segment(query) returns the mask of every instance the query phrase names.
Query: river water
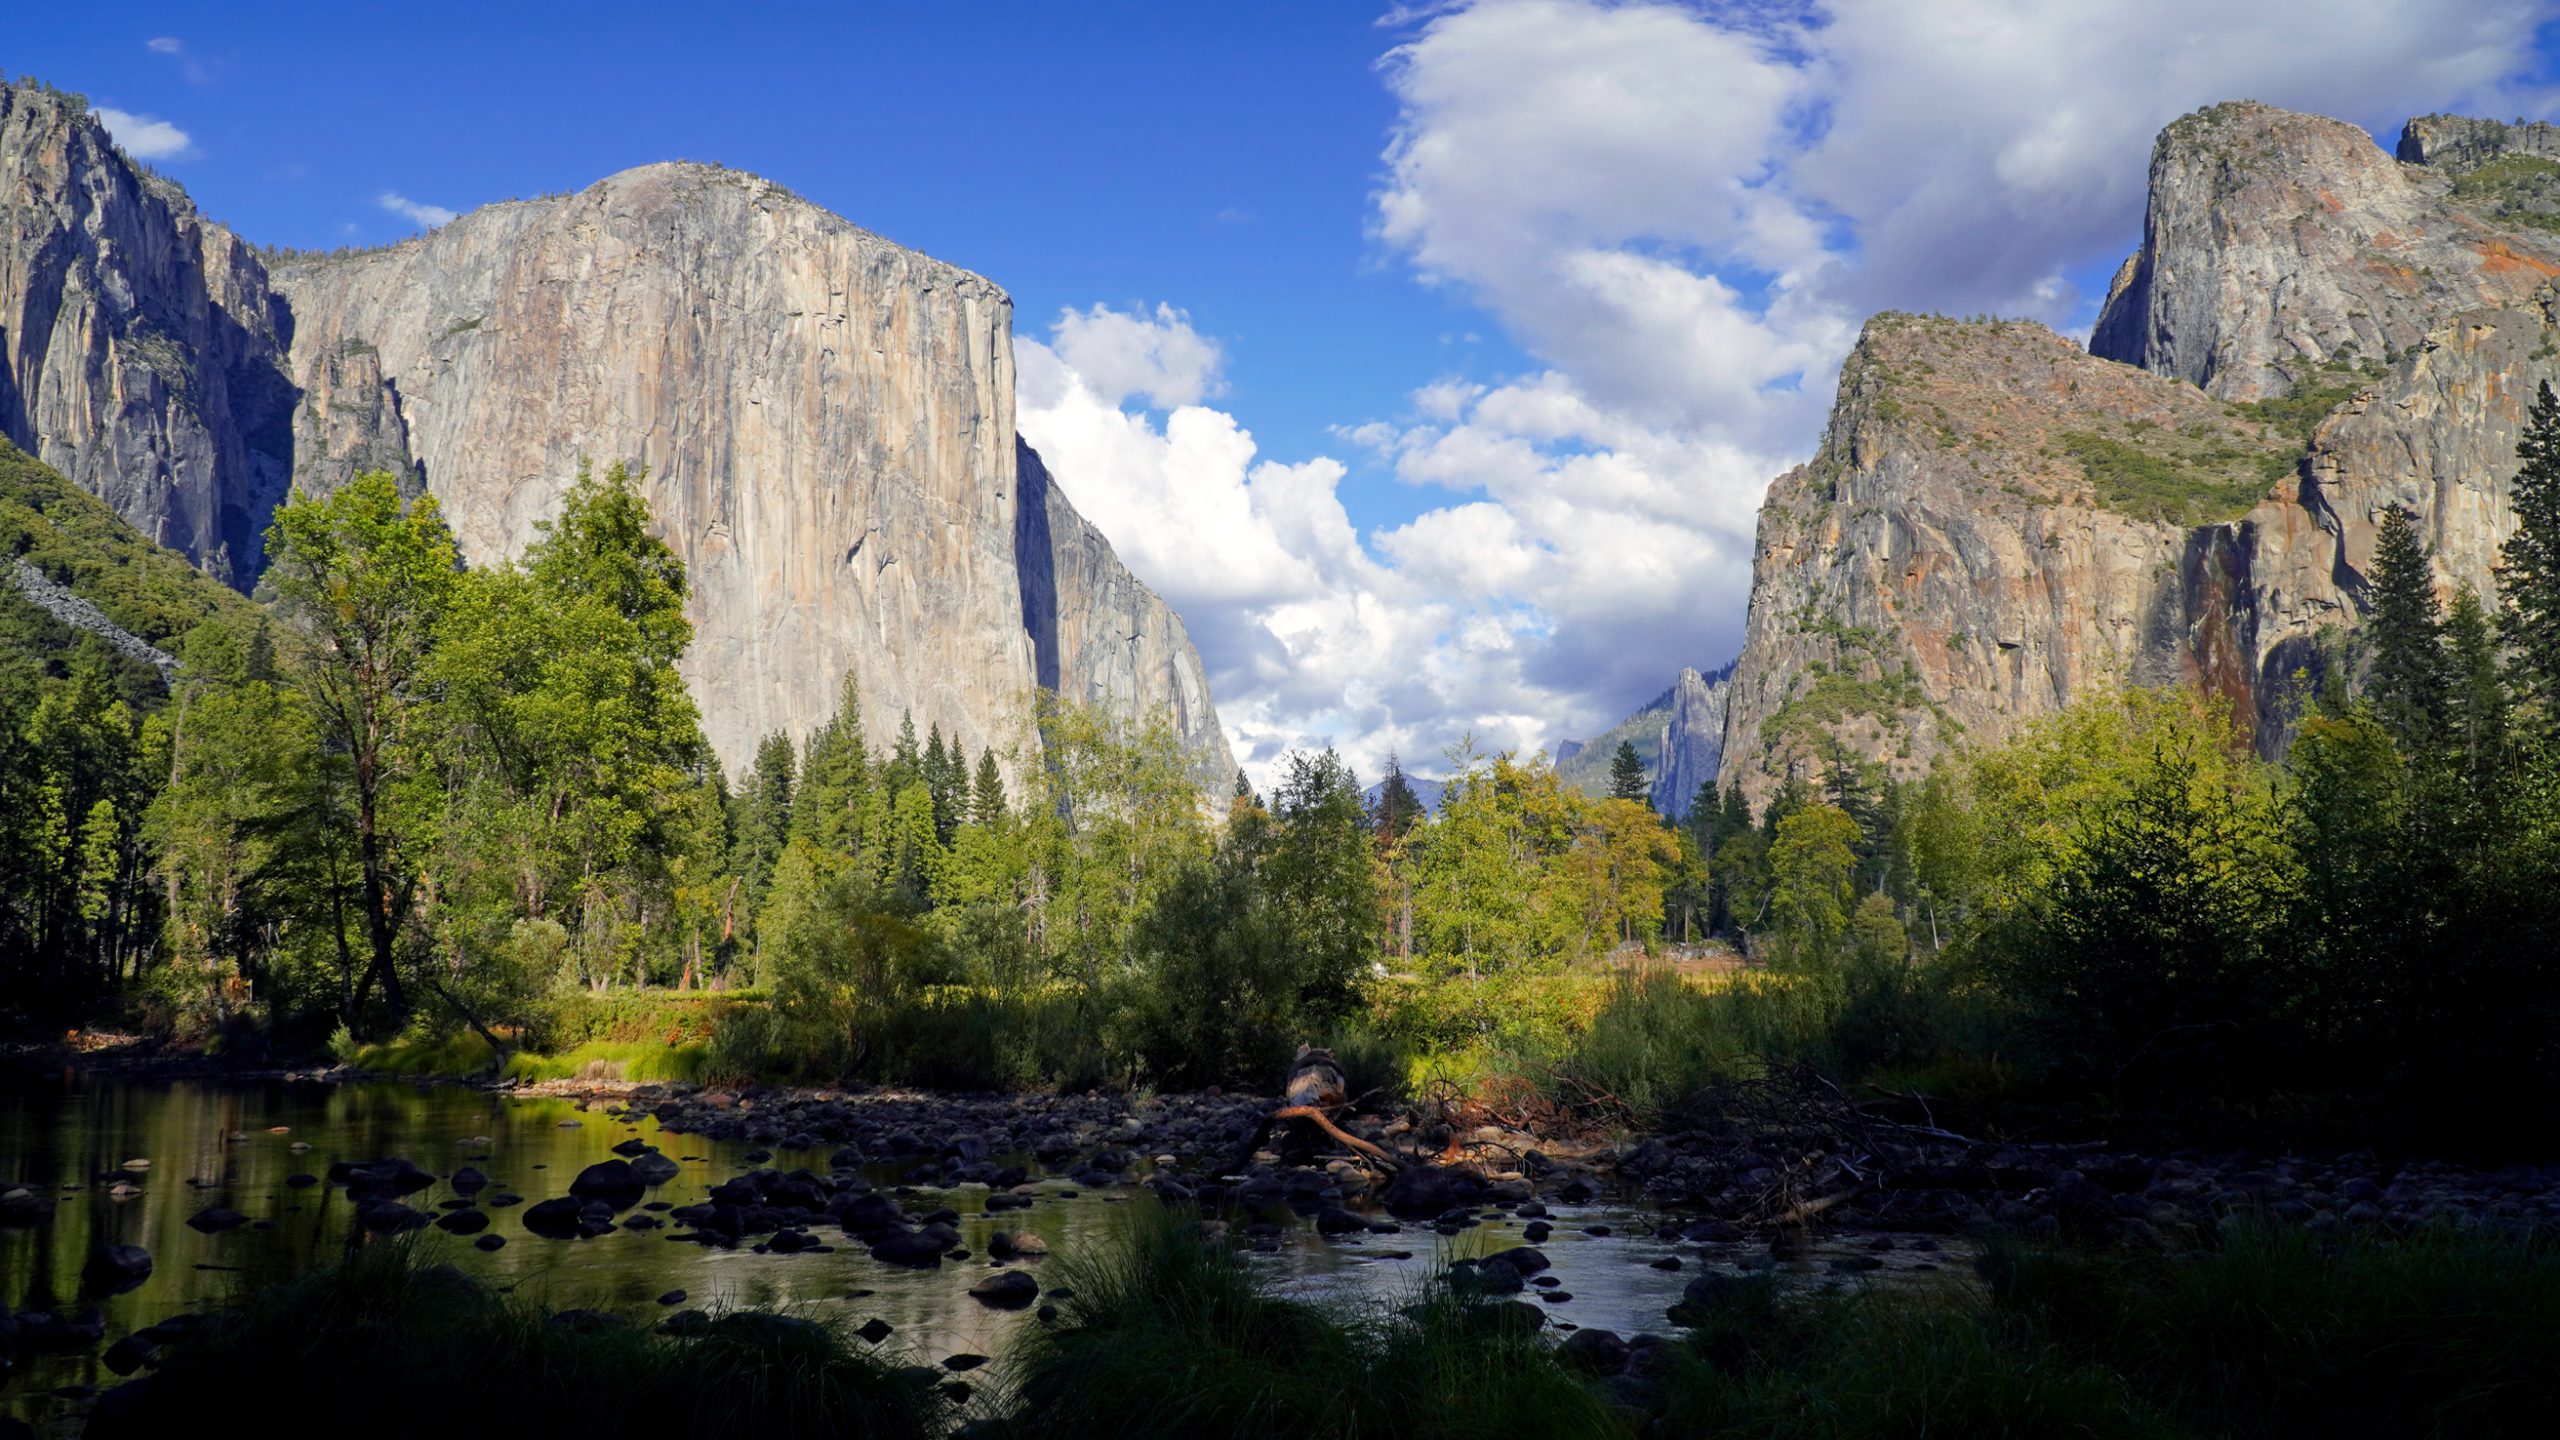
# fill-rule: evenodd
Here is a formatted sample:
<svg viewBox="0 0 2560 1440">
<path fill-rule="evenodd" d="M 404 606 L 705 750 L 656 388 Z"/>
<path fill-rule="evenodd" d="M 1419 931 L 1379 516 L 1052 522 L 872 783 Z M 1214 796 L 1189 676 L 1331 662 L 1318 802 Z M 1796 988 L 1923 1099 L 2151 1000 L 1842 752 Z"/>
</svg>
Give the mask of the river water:
<svg viewBox="0 0 2560 1440">
<path fill-rule="evenodd" d="M 406 1201 L 429 1212 L 454 1196 L 441 1179 L 469 1162 L 495 1183 L 533 1202 L 565 1193 L 577 1173 L 635 1135 L 679 1161 L 681 1173 L 648 1197 L 685 1206 L 750 1165 L 748 1144 L 663 1132 L 646 1115 L 617 1119 L 568 1099 L 513 1096 L 445 1084 L 128 1080 L 68 1074 L 0 1091 L 0 1192 L 18 1185 L 55 1200 L 49 1220 L 0 1227 L 0 1304 L 19 1311 L 97 1306 L 106 1318 L 105 1340 L 330 1262 L 366 1240 L 344 1191 L 324 1183 L 295 1188 L 288 1177 L 326 1174 L 330 1162 L 402 1155 L 441 1178 Z M 760 1306 L 859 1324 L 876 1316 L 896 1328 L 886 1346 L 927 1364 L 957 1352 L 999 1355 L 1012 1328 L 1037 1322 L 1028 1311 L 992 1311 L 965 1293 L 988 1272 L 987 1243 L 996 1229 L 1037 1232 L 1057 1254 L 1105 1241 L 1120 1206 L 1155 1203 L 1143 1188 L 1076 1190 L 1062 1180 L 1040 1183 L 1031 1209 L 987 1216 L 983 1189 L 891 1191 L 911 1214 L 946 1206 L 961 1213 L 962 1245 L 979 1258 L 916 1271 L 873 1262 L 859 1243 L 823 1229 L 833 1252 L 780 1255 L 669 1242 L 666 1231 L 622 1229 L 591 1240 L 545 1240 L 522 1227 L 523 1206 L 492 1211 L 495 1252 L 432 1228 L 417 1233 L 431 1254 L 555 1308 L 590 1307 L 654 1318 L 663 1292 L 685 1290 L 684 1307 Z M 1735 1259 L 1654 1239 L 1659 1213 L 1608 1196 L 1578 1207 L 1550 1201 L 1553 1235 L 1541 1244 L 1569 1301 L 1547 1307 L 1553 1321 L 1629 1332 L 1666 1330 L 1665 1312 L 1697 1270 Z M 1278 1250 L 1249 1256 L 1293 1292 L 1391 1301 L 1412 1289 L 1434 1264 L 1520 1244 L 1521 1221 L 1499 1213 L 1453 1237 L 1408 1224 L 1400 1233 L 1328 1240 L 1285 1212 Z M 0 1408 L 37 1421 L 58 1417 L 57 1388 L 116 1384 L 93 1351 L 26 1358 L 0 1381 Z M 155 1262 L 144 1284 L 115 1294 L 83 1279 L 84 1260 L 96 1243 L 143 1245 Z M 244 1213 L 254 1223 L 222 1233 L 198 1233 L 187 1219 L 214 1205 Z M 826 1172 L 828 1153 L 784 1151 L 765 1164 Z M 865 1174 L 884 1191 L 901 1183 L 895 1166 Z M 1653 1269 L 1654 1260 L 1683 1254 L 1683 1270 Z"/>
</svg>

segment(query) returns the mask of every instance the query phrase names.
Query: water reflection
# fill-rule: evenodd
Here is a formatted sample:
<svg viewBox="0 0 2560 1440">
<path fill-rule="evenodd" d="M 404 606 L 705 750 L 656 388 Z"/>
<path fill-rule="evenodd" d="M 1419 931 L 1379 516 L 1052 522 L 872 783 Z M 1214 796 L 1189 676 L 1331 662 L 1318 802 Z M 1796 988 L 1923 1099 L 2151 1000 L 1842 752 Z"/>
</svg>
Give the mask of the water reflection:
<svg viewBox="0 0 2560 1440">
<path fill-rule="evenodd" d="M 0 1302 L 19 1310 L 99 1306 L 108 1339 L 318 1265 L 367 1242 L 341 1189 L 288 1183 L 294 1175 L 326 1176 L 329 1162 L 401 1155 L 445 1178 L 467 1162 L 490 1175 L 489 1195 L 511 1190 L 531 1202 L 562 1194 L 579 1171 L 636 1134 L 679 1162 L 679 1174 L 649 1197 L 684 1206 L 746 1168 L 750 1144 L 663 1133 L 645 1116 L 622 1121 L 563 1099 L 509 1097 L 455 1086 L 66 1079 L 0 1096 L 0 1188 L 22 1183 L 57 1200 L 49 1223 L 0 1229 Z M 993 1355 L 1030 1313 L 989 1310 L 965 1294 L 985 1273 L 994 1231 L 1035 1231 L 1058 1253 L 1101 1237 L 1118 1205 L 1153 1202 L 1137 1189 L 1078 1192 L 1062 1181 L 1044 1184 L 1033 1208 L 987 1216 L 981 1187 L 901 1193 L 910 1213 L 945 1205 L 961 1213 L 962 1245 L 978 1258 L 923 1272 L 882 1265 L 832 1229 L 818 1231 L 834 1251 L 781 1256 L 671 1242 L 665 1231 L 621 1230 L 587 1241 L 543 1240 L 524 1231 L 521 1206 L 490 1212 L 504 1248 L 484 1253 L 466 1236 L 419 1232 L 430 1253 L 544 1303 L 655 1315 L 662 1292 L 684 1289 L 688 1306 L 768 1306 L 862 1321 L 877 1315 L 898 1330 L 888 1344 L 930 1361 L 963 1350 Z M 1674 1248 L 1651 1238 L 1657 1215 L 1610 1201 L 1553 1208 L 1554 1235 L 1542 1244 L 1571 1303 L 1551 1307 L 1555 1320 L 1629 1331 L 1664 1328 L 1664 1312 L 1706 1257 L 1686 1246 L 1686 1273 L 1649 1268 Z M 1520 1222 L 1504 1218 L 1447 1239 L 1423 1228 L 1332 1242 L 1291 1221 L 1276 1252 L 1252 1256 L 1297 1292 L 1397 1299 L 1437 1257 L 1461 1258 L 1520 1243 Z M 28 1414 L 30 1397 L 55 1386 L 115 1383 L 94 1352 L 22 1359 L 7 1383 L 8 1409 Z M 155 1266 L 141 1285 L 116 1294 L 81 1275 L 93 1242 L 145 1246 Z M 221 1233 L 199 1234 L 186 1220 L 217 1204 L 246 1214 L 253 1223 Z M 827 1152 L 780 1152 L 769 1164 L 826 1171 Z M 406 1200 L 430 1212 L 454 1193 L 441 1181 Z M 884 1189 L 900 1183 L 895 1165 L 865 1172 Z"/>
</svg>

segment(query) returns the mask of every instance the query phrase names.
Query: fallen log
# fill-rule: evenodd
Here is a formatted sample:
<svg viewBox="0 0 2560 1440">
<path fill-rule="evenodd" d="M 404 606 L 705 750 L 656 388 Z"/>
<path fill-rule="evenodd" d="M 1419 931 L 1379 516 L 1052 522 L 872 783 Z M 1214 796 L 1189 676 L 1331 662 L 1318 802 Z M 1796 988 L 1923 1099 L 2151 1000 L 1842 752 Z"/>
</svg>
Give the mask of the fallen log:
<svg viewBox="0 0 2560 1440">
<path fill-rule="evenodd" d="M 1399 1169 L 1397 1162 L 1378 1146 L 1345 1132 L 1333 1117 L 1348 1105 L 1347 1080 L 1330 1051 L 1301 1046 L 1282 1088 L 1282 1102 L 1249 1129 L 1225 1170 L 1231 1174 L 1247 1169 L 1275 1125 L 1293 1127 L 1325 1137 L 1389 1171 Z"/>
</svg>

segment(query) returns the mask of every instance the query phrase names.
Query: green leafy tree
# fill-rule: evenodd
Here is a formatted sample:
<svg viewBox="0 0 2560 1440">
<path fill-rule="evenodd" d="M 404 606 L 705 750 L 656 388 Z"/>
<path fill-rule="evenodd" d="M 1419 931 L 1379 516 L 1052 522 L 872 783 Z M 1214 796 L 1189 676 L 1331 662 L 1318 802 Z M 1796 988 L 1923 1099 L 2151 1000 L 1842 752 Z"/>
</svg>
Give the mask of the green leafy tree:
<svg viewBox="0 0 2560 1440">
<path fill-rule="evenodd" d="M 370 988 L 379 983 L 395 1015 L 409 1009 L 395 958 L 401 924 L 415 895 L 419 861 L 412 790 L 426 772 L 417 732 L 434 646 L 456 586 L 457 555 L 432 495 L 406 500 L 392 474 L 372 471 L 323 498 L 297 498 L 276 510 L 267 535 L 268 578 L 299 685 L 310 698 L 353 822 L 358 876 L 357 913 L 367 957 L 347 1000 L 347 1023 L 359 1024 Z"/>
<path fill-rule="evenodd" d="M 1815 803 L 1783 818 L 1769 847 L 1770 897 L 1777 928 L 1801 960 L 1818 961 L 1838 954 L 1856 900 L 1853 883 L 1857 863 L 1856 846 L 1861 833 L 1854 819 L 1835 806 Z"/>
</svg>

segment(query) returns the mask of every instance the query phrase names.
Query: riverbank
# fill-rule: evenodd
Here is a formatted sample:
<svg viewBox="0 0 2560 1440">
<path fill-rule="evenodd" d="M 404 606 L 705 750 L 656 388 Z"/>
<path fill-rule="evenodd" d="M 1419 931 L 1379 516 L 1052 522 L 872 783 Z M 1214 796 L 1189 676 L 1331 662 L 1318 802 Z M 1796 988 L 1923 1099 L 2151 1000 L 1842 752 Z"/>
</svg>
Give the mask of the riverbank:
<svg viewBox="0 0 2560 1440">
<path fill-rule="evenodd" d="M 1698 1435 L 1804 1440 L 1908 1434 L 2075 1436 L 2140 1439 L 2536 1434 L 2560 1399 L 2560 1253 L 2542 1238 L 2447 1230 L 2326 1244 L 2297 1227 L 2259 1222 L 2233 1229 L 2209 1249 L 2165 1257 L 2001 1240 L 1982 1256 L 1966 1286 L 1925 1291 L 1857 1284 L 1793 1292 L 1764 1279 L 1701 1275 L 1661 1323 L 1630 1333 L 1581 1328 L 1551 1342 L 1547 1315 L 1487 1279 L 1545 1268 L 1535 1249 L 1429 1271 L 1393 1304 L 1291 1298 L 1240 1256 L 1233 1234 L 1184 1207 L 1149 1207 L 1041 1272 L 1039 1316 L 996 1352 L 932 1359 L 895 1336 L 767 1310 L 556 1310 L 499 1294 L 400 1241 L 367 1248 L 333 1268 L 189 1320 L 151 1342 L 150 1372 L 55 1418 L 50 1429 L 109 1440 L 194 1428 L 335 1429 L 355 1414 L 389 1440 L 468 1433 L 495 1413 L 522 1427 L 619 1433 L 677 1425 L 690 1435 L 781 1440 L 804 1435 L 1148 1440 L 1196 1437 L 1639 1440 Z"/>
</svg>

